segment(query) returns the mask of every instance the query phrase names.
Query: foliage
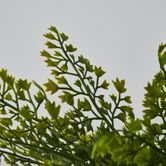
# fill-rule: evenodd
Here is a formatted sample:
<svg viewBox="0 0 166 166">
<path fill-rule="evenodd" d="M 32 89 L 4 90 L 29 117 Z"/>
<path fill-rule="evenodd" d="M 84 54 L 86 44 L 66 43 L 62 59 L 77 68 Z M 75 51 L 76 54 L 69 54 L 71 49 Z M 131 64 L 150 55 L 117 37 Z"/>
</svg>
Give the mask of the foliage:
<svg viewBox="0 0 166 166">
<path fill-rule="evenodd" d="M 143 119 L 136 118 L 131 105 L 131 97 L 126 95 L 125 81 L 118 78 L 112 82 L 116 90 L 116 94 L 112 93 L 108 96 L 103 95 L 105 90 L 108 90 L 109 84 L 103 77 L 105 71 L 100 67 L 92 65 L 83 55 L 75 56 L 76 48 L 68 42 L 68 36 L 58 31 L 55 27 L 51 26 L 48 33 L 44 35 L 48 40 L 45 44 L 49 48 L 41 52 L 41 56 L 44 57 L 48 67 L 50 67 L 53 78 L 51 78 L 44 84 L 44 88 L 34 81 L 30 82 L 28 80 L 16 79 L 12 76 L 8 74 L 7 70 L 3 69 L 0 72 L 0 127 L 1 131 L 0 138 L 0 155 L 8 164 L 13 166 L 20 165 L 43 165 L 47 166 L 62 165 L 66 166 L 73 165 L 80 166 L 88 165 L 105 166 L 109 165 L 120 166 L 131 165 L 146 166 L 150 165 L 159 166 L 164 166 L 166 162 L 166 72 L 164 67 L 166 60 L 165 44 L 161 44 L 158 51 L 160 70 L 155 76 L 152 82 L 147 84 L 145 97 L 143 103 L 145 109 Z M 48 92 L 57 100 L 53 102 L 49 97 Z M 119 120 L 123 126 L 118 128 L 116 125 Z"/>
</svg>

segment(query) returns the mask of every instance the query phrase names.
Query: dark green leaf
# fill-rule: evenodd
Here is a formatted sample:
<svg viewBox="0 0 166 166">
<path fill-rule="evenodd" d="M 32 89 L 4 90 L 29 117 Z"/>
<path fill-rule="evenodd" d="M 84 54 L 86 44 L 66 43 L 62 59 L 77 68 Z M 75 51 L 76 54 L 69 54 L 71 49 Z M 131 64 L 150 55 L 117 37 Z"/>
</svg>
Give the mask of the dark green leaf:
<svg viewBox="0 0 166 166">
<path fill-rule="evenodd" d="M 76 86 L 81 87 L 81 83 L 80 80 L 77 79 L 74 83 Z"/>
<path fill-rule="evenodd" d="M 9 86 L 13 87 L 15 80 L 16 79 L 12 76 L 9 76 L 8 74 L 7 78 L 7 82 Z"/>
<path fill-rule="evenodd" d="M 117 77 L 116 81 L 112 81 L 115 87 L 119 93 L 124 93 L 126 91 L 125 84 L 125 80 L 119 80 Z"/>
<path fill-rule="evenodd" d="M 48 28 L 49 30 L 55 33 L 58 33 L 58 31 L 56 27 L 54 26 L 50 26 L 52 27 Z"/>
<path fill-rule="evenodd" d="M 35 100 L 40 104 L 41 103 L 42 103 L 45 98 L 42 92 L 40 91 L 36 94 L 38 95 L 34 95 Z"/>
<path fill-rule="evenodd" d="M 74 97 L 71 93 L 64 91 L 63 92 L 64 94 L 59 96 L 59 98 L 63 101 L 61 102 L 65 102 L 69 104 L 69 105 L 73 105 L 74 103 L 74 98 L 72 97 Z"/>
<path fill-rule="evenodd" d="M 48 64 L 46 65 L 52 67 L 58 66 L 59 62 L 60 61 L 52 61 L 52 60 L 48 58 L 49 59 L 47 59 L 44 61 Z"/>
<path fill-rule="evenodd" d="M 115 104 L 117 100 L 117 95 L 116 97 L 113 93 L 112 95 L 110 95 L 111 98 L 114 102 Z"/>
<path fill-rule="evenodd" d="M 18 89 L 29 90 L 31 85 L 31 83 L 27 81 L 27 79 L 24 80 L 20 79 L 19 79 L 16 84 L 16 86 Z"/>
<path fill-rule="evenodd" d="M 60 35 L 63 41 L 67 41 L 69 37 L 67 36 L 63 33 L 60 34 Z"/>
<path fill-rule="evenodd" d="M 9 93 L 5 95 L 5 99 L 10 101 L 11 99 L 12 101 L 12 95 Z"/>
<path fill-rule="evenodd" d="M 142 129 L 141 121 L 138 119 L 137 119 L 131 123 L 129 127 L 129 131 L 134 132 L 136 132 Z"/>
<path fill-rule="evenodd" d="M 65 77 L 63 76 L 59 77 L 56 78 L 56 79 L 58 82 L 58 84 L 67 84 L 68 83 Z"/>
<path fill-rule="evenodd" d="M 121 112 L 130 112 L 134 109 L 132 107 L 124 105 L 125 106 L 120 106 L 119 109 L 123 111 Z"/>
<path fill-rule="evenodd" d="M 126 119 L 126 114 L 124 113 L 119 113 L 116 117 L 120 120 L 125 123 Z"/>
<path fill-rule="evenodd" d="M 162 66 L 164 66 L 166 63 L 166 51 L 163 52 L 165 53 L 159 54 L 159 61 Z"/>
<path fill-rule="evenodd" d="M 55 76 L 58 76 L 59 74 L 60 73 L 56 70 L 51 70 L 51 74 Z"/>
<path fill-rule="evenodd" d="M 0 118 L 0 124 L 6 127 L 7 127 L 11 125 L 12 125 L 13 122 L 12 121 L 10 118 Z"/>
<path fill-rule="evenodd" d="M 100 67 L 96 67 L 95 65 L 94 71 L 96 76 L 99 77 L 103 76 L 105 73 L 105 71 Z"/>
<path fill-rule="evenodd" d="M 49 48 L 52 49 L 56 48 L 60 48 L 58 46 L 48 41 L 44 44 Z"/>
<path fill-rule="evenodd" d="M 58 91 L 59 88 L 57 84 L 55 83 L 53 83 L 55 82 L 50 79 L 48 79 L 48 82 L 43 85 L 46 87 L 46 91 L 50 91 L 51 93 L 52 94 L 53 94 Z"/>
<path fill-rule="evenodd" d="M 69 45 L 64 45 L 66 46 L 66 50 L 69 52 L 74 52 L 78 49 L 76 48 L 74 48 L 71 44 Z"/>
<path fill-rule="evenodd" d="M 17 93 L 19 98 L 19 99 L 24 100 L 26 99 L 25 94 L 23 90 L 19 89 Z"/>
<path fill-rule="evenodd" d="M 91 109 L 91 105 L 87 99 L 85 98 L 84 97 L 83 106 L 83 111 L 90 111 Z"/>
<path fill-rule="evenodd" d="M 92 72 L 94 71 L 93 67 L 94 66 L 90 64 L 90 63 L 89 61 L 86 65 L 86 67 L 87 71 Z"/>
<path fill-rule="evenodd" d="M 139 166 L 143 166 L 141 165 L 145 166 L 148 166 L 151 158 L 150 152 L 150 148 L 148 147 L 144 147 L 140 149 L 137 153 L 134 159 L 134 163 Z"/>
<path fill-rule="evenodd" d="M 62 55 L 60 52 L 56 51 L 55 50 L 54 56 L 61 57 L 59 56 L 63 56 Z"/>
<path fill-rule="evenodd" d="M 83 57 L 85 56 L 82 55 L 78 57 L 80 63 L 85 64 L 87 64 L 89 60 Z"/>
<path fill-rule="evenodd" d="M 44 51 L 41 51 L 41 56 L 48 58 L 50 58 L 51 57 L 50 52 L 49 54 L 46 50 L 42 50 Z"/>
<path fill-rule="evenodd" d="M 61 106 L 59 104 L 56 108 L 55 102 L 52 102 L 52 103 L 49 101 L 48 100 L 45 104 L 45 107 L 48 112 L 53 119 L 57 118 L 58 117 Z"/>
<path fill-rule="evenodd" d="M 148 92 L 149 95 L 153 97 L 158 97 L 160 95 L 161 91 L 161 86 L 157 85 L 153 84 L 155 83 L 151 84 L 149 82 L 145 88 Z"/>
<path fill-rule="evenodd" d="M 123 100 L 130 104 L 131 102 L 132 104 L 131 97 L 130 96 L 126 96 L 126 98 L 125 96 Z"/>
<path fill-rule="evenodd" d="M 112 104 L 105 101 L 99 100 L 101 101 L 99 101 L 102 107 L 106 109 L 111 110 L 112 105 L 110 105 Z"/>
<path fill-rule="evenodd" d="M 165 48 L 166 48 L 166 44 L 160 44 L 159 46 L 158 53 L 162 53 Z"/>
<path fill-rule="evenodd" d="M 30 109 L 28 105 L 26 105 L 22 107 L 19 112 L 21 116 L 23 116 L 27 121 L 28 119 L 28 121 L 32 119 L 32 115 L 30 113 Z"/>
<path fill-rule="evenodd" d="M 57 40 L 53 34 L 51 33 L 47 33 L 43 35 L 45 36 L 45 37 L 52 40 Z"/>
<path fill-rule="evenodd" d="M 7 70 L 5 69 L 1 69 L 0 72 L 0 76 L 3 81 L 6 82 L 7 76 Z"/>
<path fill-rule="evenodd" d="M 102 84 L 100 86 L 104 89 L 108 89 L 109 85 L 109 84 L 105 79 Z"/>
<path fill-rule="evenodd" d="M 63 64 L 60 68 L 65 72 L 69 71 L 68 70 L 68 66 L 66 62 L 65 64 Z"/>
</svg>

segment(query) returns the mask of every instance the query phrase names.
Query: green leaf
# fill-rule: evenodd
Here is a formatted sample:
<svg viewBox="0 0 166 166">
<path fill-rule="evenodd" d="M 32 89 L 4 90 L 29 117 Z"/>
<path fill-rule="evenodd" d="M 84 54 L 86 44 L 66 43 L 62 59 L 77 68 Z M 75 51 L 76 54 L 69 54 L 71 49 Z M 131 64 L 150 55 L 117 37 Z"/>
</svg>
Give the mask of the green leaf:
<svg viewBox="0 0 166 166">
<path fill-rule="evenodd" d="M 117 98 L 118 97 L 113 94 L 111 94 L 110 97 L 113 101 L 115 104 L 117 100 Z"/>
<path fill-rule="evenodd" d="M 50 26 L 52 27 L 48 28 L 49 30 L 57 34 L 58 32 L 57 28 L 54 26 Z"/>
<path fill-rule="evenodd" d="M 0 148 L 7 148 L 8 144 L 4 142 L 0 142 Z M 1 156 L 0 155 L 0 157 L 1 157 Z"/>
<path fill-rule="evenodd" d="M 7 114 L 5 108 L 1 108 L 3 109 L 0 109 L 0 114 L 3 115 Z"/>
<path fill-rule="evenodd" d="M 96 76 L 99 77 L 103 76 L 105 73 L 105 71 L 100 67 L 96 67 L 95 65 L 94 71 Z"/>
<path fill-rule="evenodd" d="M 82 55 L 81 54 L 78 58 L 79 62 L 83 64 L 86 64 L 90 61 Z"/>
<path fill-rule="evenodd" d="M 127 112 L 127 116 L 128 115 L 130 120 L 134 120 L 135 117 L 133 111 L 132 112 L 133 108 L 131 106 L 123 105 L 125 106 L 120 106 L 119 108 L 122 112 L 122 113 L 126 114 Z"/>
<path fill-rule="evenodd" d="M 6 127 L 11 126 L 13 122 L 12 121 L 10 118 L 0 118 L 0 124 Z"/>
<path fill-rule="evenodd" d="M 123 122 L 125 123 L 126 121 L 126 114 L 124 113 L 120 113 L 115 117 L 117 118 Z"/>
<path fill-rule="evenodd" d="M 124 106 L 120 106 L 119 109 L 123 112 L 130 112 L 134 109 L 132 107 L 125 105 Z"/>
<path fill-rule="evenodd" d="M 52 57 L 50 56 L 52 55 L 45 50 L 44 50 L 42 51 L 41 52 L 41 56 L 48 58 Z"/>
<path fill-rule="evenodd" d="M 23 116 L 27 121 L 28 119 L 28 121 L 32 119 L 32 115 L 30 113 L 30 109 L 28 105 L 24 105 L 20 110 L 19 112 L 21 116 Z"/>
<path fill-rule="evenodd" d="M 60 48 L 58 46 L 48 41 L 44 44 L 49 48 L 51 49 Z"/>
<path fill-rule="evenodd" d="M 111 152 L 112 152 L 116 151 L 118 148 L 122 146 L 123 142 L 123 141 L 120 136 L 119 136 L 114 133 L 107 133 L 107 134 L 99 136 L 99 138 L 95 144 L 94 146 L 91 154 L 91 158 L 94 159 L 95 157 L 102 156 L 100 157 L 104 158 L 106 153 L 108 154 L 110 148 Z"/>
<path fill-rule="evenodd" d="M 138 119 L 137 119 L 131 123 L 129 127 L 129 131 L 134 132 L 136 132 L 142 129 L 141 121 Z"/>
<path fill-rule="evenodd" d="M 17 90 L 18 89 L 29 90 L 31 85 L 31 83 L 26 80 L 28 79 L 22 80 L 24 79 L 19 79 L 16 83 Z"/>
<path fill-rule="evenodd" d="M 65 72 L 69 71 L 68 70 L 68 66 L 66 62 L 65 64 L 63 64 L 60 68 Z"/>
<path fill-rule="evenodd" d="M 76 48 L 75 48 L 70 44 L 68 45 L 64 45 L 66 46 L 66 50 L 69 52 L 74 52 L 78 49 Z"/>
<path fill-rule="evenodd" d="M 67 41 L 69 37 L 63 33 L 60 34 L 60 35 L 63 41 Z"/>
<path fill-rule="evenodd" d="M 91 158 L 93 159 L 96 157 L 94 156 L 104 155 L 105 151 L 106 152 L 108 148 L 108 145 L 107 147 L 105 146 L 109 144 L 107 144 L 108 142 L 108 137 L 104 135 L 103 136 L 99 138 L 100 139 L 96 141 L 98 142 L 96 142 L 91 153 Z"/>
<path fill-rule="evenodd" d="M 166 46 L 166 44 L 163 44 L 163 43 L 159 45 L 158 53 L 162 53 Z"/>
<path fill-rule="evenodd" d="M 85 98 L 84 97 L 83 106 L 83 111 L 90 111 L 91 109 L 91 105 L 89 101 Z"/>
<path fill-rule="evenodd" d="M 68 83 L 65 77 L 63 76 L 59 77 L 56 78 L 56 79 L 58 82 L 58 84 L 68 84 Z"/>
<path fill-rule="evenodd" d="M 144 114 L 144 119 L 153 119 L 157 117 L 160 113 L 160 110 L 158 109 L 146 109 L 142 111 L 146 114 Z"/>
<path fill-rule="evenodd" d="M 149 82 L 145 88 L 148 92 L 149 96 L 154 97 L 158 97 L 160 95 L 161 91 L 161 87 L 162 86 L 158 85 L 153 84 L 155 83 L 151 84 Z"/>
<path fill-rule="evenodd" d="M 74 83 L 76 86 L 81 87 L 81 83 L 79 79 L 77 79 Z"/>
<path fill-rule="evenodd" d="M 93 72 L 94 71 L 93 66 L 93 64 L 92 66 L 88 60 L 88 63 L 86 65 L 86 70 L 90 72 Z"/>
<path fill-rule="evenodd" d="M 40 103 L 38 104 L 42 103 L 45 98 L 42 92 L 40 91 L 36 94 L 38 95 L 34 95 L 34 97 L 37 102 L 38 103 Z"/>
<path fill-rule="evenodd" d="M 51 93 L 52 94 L 53 94 L 59 90 L 59 88 L 57 84 L 55 83 L 53 83 L 55 82 L 50 79 L 48 79 L 48 82 L 43 85 L 46 87 L 46 91 L 50 91 Z"/>
<path fill-rule="evenodd" d="M 99 95 L 98 98 L 103 101 L 104 99 L 104 95 Z"/>
<path fill-rule="evenodd" d="M 101 101 L 99 101 L 102 107 L 108 110 L 111 110 L 112 106 L 111 103 L 109 103 L 105 101 L 99 100 Z"/>
<path fill-rule="evenodd" d="M 95 81 L 91 79 L 92 80 L 89 80 L 90 85 L 93 87 L 95 86 Z"/>
<path fill-rule="evenodd" d="M 5 96 L 5 99 L 11 101 L 12 99 L 12 95 L 9 93 L 8 92 Z"/>
<path fill-rule="evenodd" d="M 71 93 L 64 91 L 63 90 L 64 95 L 60 95 L 59 98 L 61 99 L 62 103 L 65 102 L 69 104 L 69 105 L 73 105 L 74 103 L 74 97 Z"/>
<path fill-rule="evenodd" d="M 6 82 L 7 76 L 7 70 L 5 69 L 1 69 L 0 72 L 0 76 L 3 81 Z"/>
<path fill-rule="evenodd" d="M 58 117 L 60 110 L 61 106 L 59 104 L 56 108 L 55 102 L 52 102 L 52 103 L 49 101 L 48 100 L 45 104 L 45 107 L 48 112 L 53 119 L 56 119 Z"/>
<path fill-rule="evenodd" d="M 105 79 L 102 84 L 99 86 L 102 87 L 104 89 L 108 89 L 109 85 L 109 84 Z"/>
<path fill-rule="evenodd" d="M 123 98 L 124 101 L 130 104 L 132 103 L 131 98 L 130 96 L 127 96 Z"/>
<path fill-rule="evenodd" d="M 17 94 L 19 99 L 21 100 L 25 100 L 26 99 L 24 91 L 20 89 L 18 89 Z"/>
<path fill-rule="evenodd" d="M 62 129 L 67 128 L 68 125 L 69 127 L 69 119 L 65 116 L 64 118 L 60 117 L 59 116 L 57 120 L 58 122 L 58 123 L 61 128 Z M 55 134 L 57 135 L 56 132 Z"/>
<path fill-rule="evenodd" d="M 158 134 L 162 134 L 162 130 L 160 125 L 156 123 L 152 124 L 152 126 L 150 127 L 152 130 L 153 134 L 158 135 Z"/>
<path fill-rule="evenodd" d="M 15 78 L 13 76 L 9 76 L 8 74 L 7 78 L 7 82 L 9 86 L 13 87 L 14 86 Z"/>
<path fill-rule="evenodd" d="M 56 51 L 55 50 L 54 56 L 61 57 L 62 55 L 60 52 Z"/>
<path fill-rule="evenodd" d="M 115 88 L 116 88 L 119 93 L 123 93 L 126 92 L 125 84 L 125 80 L 119 80 L 117 77 L 116 81 L 112 81 L 113 83 Z"/>
<path fill-rule="evenodd" d="M 164 66 L 166 63 L 166 51 L 163 52 L 165 53 L 159 54 L 159 59 L 160 65 Z"/>
<path fill-rule="evenodd" d="M 51 74 L 55 76 L 58 76 L 59 74 L 60 73 L 56 70 L 51 70 Z"/>
<path fill-rule="evenodd" d="M 45 37 L 52 40 L 57 40 L 53 34 L 51 33 L 47 33 L 43 35 L 45 36 Z"/>
<path fill-rule="evenodd" d="M 52 67 L 58 66 L 59 62 L 60 61 L 52 61 L 52 60 L 48 58 L 49 59 L 47 59 L 44 61 L 48 64 L 46 65 Z"/>
<path fill-rule="evenodd" d="M 148 147 L 144 147 L 138 151 L 134 159 L 134 163 L 139 166 L 143 166 L 141 165 L 145 166 L 148 166 L 151 158 L 150 152 L 150 148 Z"/>
</svg>

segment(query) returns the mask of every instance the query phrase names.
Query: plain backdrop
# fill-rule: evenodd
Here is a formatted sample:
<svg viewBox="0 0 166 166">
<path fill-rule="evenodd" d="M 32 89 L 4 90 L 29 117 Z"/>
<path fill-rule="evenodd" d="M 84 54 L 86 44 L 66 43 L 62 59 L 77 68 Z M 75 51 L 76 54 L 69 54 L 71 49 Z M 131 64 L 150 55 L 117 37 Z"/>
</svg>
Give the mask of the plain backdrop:
<svg viewBox="0 0 166 166">
<path fill-rule="evenodd" d="M 43 36 L 43 33 L 47 32 L 47 28 L 51 25 L 55 25 L 59 30 L 70 36 L 70 40 L 73 45 L 78 48 L 78 55 L 81 53 L 90 60 L 93 64 L 101 66 L 107 71 L 105 77 L 109 82 L 117 77 L 122 79 L 126 79 L 126 85 L 128 89 L 128 94 L 132 95 L 133 105 L 139 115 L 140 114 L 143 96 L 145 92 L 144 87 L 147 83 L 147 81 L 151 81 L 154 75 L 159 69 L 157 57 L 158 44 L 166 42 L 166 9 L 166 0 L 83 0 L 27 0 L 0 0 L 0 68 L 7 68 L 9 72 L 18 78 L 26 78 L 30 80 L 35 80 L 41 84 L 45 83 L 50 74 L 49 70 L 46 66 L 42 57 L 40 57 L 40 52 L 44 47 L 45 40 Z"/>
</svg>

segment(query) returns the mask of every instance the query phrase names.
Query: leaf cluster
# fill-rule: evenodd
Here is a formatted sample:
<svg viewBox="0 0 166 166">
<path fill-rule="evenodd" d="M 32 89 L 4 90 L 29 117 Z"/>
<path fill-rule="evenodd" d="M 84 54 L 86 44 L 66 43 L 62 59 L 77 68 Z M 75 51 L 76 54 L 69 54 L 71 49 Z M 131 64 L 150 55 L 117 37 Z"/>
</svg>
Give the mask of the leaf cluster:
<svg viewBox="0 0 166 166">
<path fill-rule="evenodd" d="M 146 92 L 143 103 L 144 108 L 143 112 L 144 114 L 143 119 L 136 118 L 131 103 L 131 97 L 126 94 L 125 80 L 116 79 L 111 82 L 116 91 L 108 96 L 104 96 L 104 91 L 108 90 L 110 85 L 104 78 L 105 71 L 100 67 L 91 64 L 89 60 L 82 55 L 76 56 L 76 47 L 69 43 L 67 35 L 58 31 L 56 27 L 51 26 L 48 33 L 43 35 L 48 39 L 45 44 L 47 48 L 41 52 L 41 56 L 44 57 L 46 64 L 51 70 L 52 77 L 42 86 L 35 82 L 21 79 L 16 79 L 12 76 L 4 69 L 0 70 L 0 127 L 1 131 L 0 138 L 0 156 L 10 165 L 44 165 L 48 166 L 61 165 L 77 165 L 81 166 L 88 165 L 104 166 L 109 165 L 126 166 L 130 165 L 147 166 L 149 165 L 164 166 L 166 153 L 166 73 L 165 69 L 166 59 L 166 54 L 164 50 L 166 46 L 163 44 L 159 46 L 158 55 L 160 70 L 155 76 L 152 82 L 147 84 L 145 88 Z M 60 99 L 60 105 L 55 101 L 50 100 L 48 93 Z M 65 112 L 63 116 L 61 114 L 64 103 L 68 110 L 62 112 Z M 121 122 L 121 127 L 116 126 Z"/>
</svg>

